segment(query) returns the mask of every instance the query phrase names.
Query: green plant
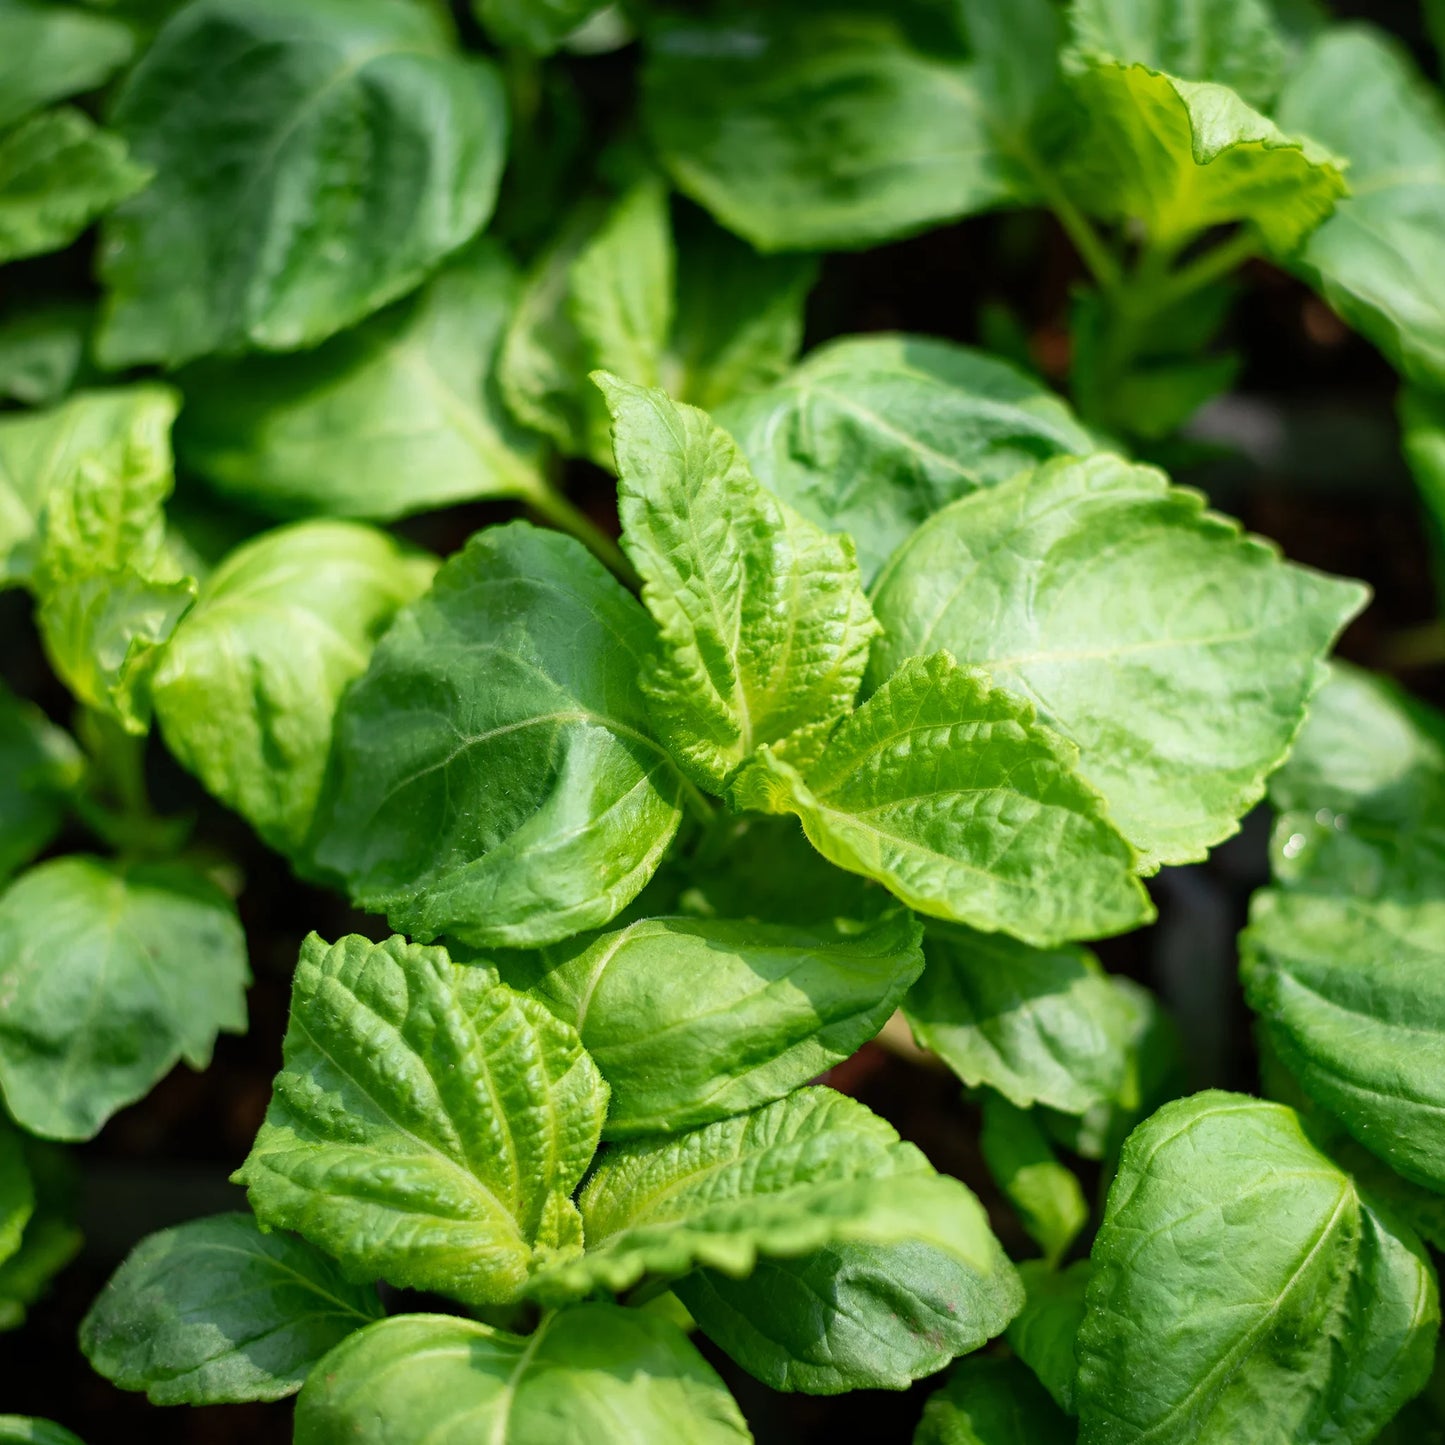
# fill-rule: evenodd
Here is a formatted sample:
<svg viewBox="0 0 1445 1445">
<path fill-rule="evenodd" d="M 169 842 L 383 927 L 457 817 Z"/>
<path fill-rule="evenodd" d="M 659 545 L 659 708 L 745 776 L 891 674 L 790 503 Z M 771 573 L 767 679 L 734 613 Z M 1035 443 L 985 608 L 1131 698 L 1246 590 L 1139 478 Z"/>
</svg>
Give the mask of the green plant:
<svg viewBox="0 0 1445 1445">
<path fill-rule="evenodd" d="M 1178 428 L 1236 375 L 1220 338 L 1243 267 L 1265 259 L 1305 280 L 1405 373 L 1406 454 L 1445 525 L 1445 325 L 1430 301 L 1445 213 L 1445 110 L 1394 42 L 1296 3 L 1054 0 L 611 7 L 580 1 L 256 0 L 0 1 L 0 260 L 59 252 L 99 219 L 97 303 L 79 284 L 1 316 L 0 584 L 26 591 L 44 656 L 77 707 L 72 731 L 0 691 L 0 1324 L 14 1325 L 78 1247 L 68 1155 L 181 1061 L 204 1069 L 218 1034 L 245 1029 L 244 879 L 187 811 L 158 811 L 147 780 L 147 735 L 308 882 L 344 894 L 378 936 L 305 937 L 269 1112 L 237 1174 L 252 1210 L 188 1221 L 143 1239 L 89 1310 L 79 1342 L 97 1372 L 161 1406 L 296 1399 L 296 1442 L 750 1440 L 741 1410 L 693 1335 L 778 1392 L 898 1391 L 959 1361 L 927 1402 L 917 1442 L 1356 1441 L 1442 1428 L 1427 1394 L 1441 1318 L 1432 1249 L 1443 1245 L 1445 719 L 1377 677 L 1326 659 L 1368 590 L 1292 562 L 1151 463 L 1188 455 Z M 798 356 L 819 258 L 1006 207 L 1052 214 L 1088 274 L 1071 301 L 1070 401 L 1009 360 L 929 336 L 844 335 Z M 1152 922 L 1151 876 L 1205 859 L 1266 798 L 1276 814 L 1273 871 L 1242 938 L 1242 986 L 1259 1023 L 1264 1098 L 1188 1089 L 1174 1025 L 1154 996 L 1086 946 Z M 980 1189 L 1040 1256 L 1013 1264 L 978 1198 L 861 1102 L 815 1081 L 901 1018 L 979 1106 Z M 483 499 L 530 513 L 485 525 L 443 560 L 387 525 Z M 640 51 L 638 110 L 589 126 L 588 66 L 626 65 Z M 616 474 L 616 519 L 570 497 L 592 467 Z M 61 1427 L 12 1416 L 0 1439 L 64 1441 Z M 50 852 L 63 829 L 86 829 L 97 852 Z"/>
</svg>

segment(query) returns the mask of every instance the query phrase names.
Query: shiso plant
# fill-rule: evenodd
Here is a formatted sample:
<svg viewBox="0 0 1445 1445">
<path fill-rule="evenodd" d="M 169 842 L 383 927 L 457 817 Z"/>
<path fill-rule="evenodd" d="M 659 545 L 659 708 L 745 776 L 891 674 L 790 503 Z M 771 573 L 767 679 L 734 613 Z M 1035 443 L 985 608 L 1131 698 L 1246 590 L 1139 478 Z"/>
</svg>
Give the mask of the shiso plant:
<svg viewBox="0 0 1445 1445">
<path fill-rule="evenodd" d="M 895 1438 L 921 1445 L 1340 1445 L 1445 1439 L 1436 1258 L 1445 1226 L 1445 718 L 1386 678 L 1327 659 L 1369 590 L 1293 562 L 1161 469 L 1198 451 L 1179 431 L 1239 370 L 1223 340 L 1246 267 L 1293 275 L 1401 372 L 1403 446 L 1431 516 L 1445 519 L 1445 103 L 1396 39 L 1298 0 L 723 0 L 701 5 L 583 0 L 0 0 L 0 586 L 18 590 L 69 714 L 0 693 L 0 1326 L 15 1328 L 78 1249 L 75 1146 L 247 1021 L 243 872 L 185 808 L 156 805 L 156 769 L 182 770 L 305 880 L 352 905 L 355 931 L 323 938 L 303 919 L 279 1070 L 231 1210 L 141 1238 L 83 1318 L 78 1345 L 100 1376 L 163 1407 L 294 1400 L 296 1445 L 723 1445 L 755 1438 L 720 1369 L 785 1394 L 911 1389 Z M 1076 260 L 1066 398 L 1022 364 L 1017 320 L 992 316 L 996 354 L 921 334 L 835 334 L 804 351 L 805 311 L 822 259 L 1000 210 L 1059 228 Z M 1151 925 L 1159 870 L 1200 863 L 1260 805 L 1272 809 L 1271 871 L 1240 941 L 1240 979 L 1258 1039 L 1258 1094 L 1199 1087 L 1159 999 L 1088 946 Z M 831 1074 L 877 1036 L 955 1073 L 980 1150 L 974 1178 L 946 1173 Z M 443 558 L 409 519 L 474 502 L 507 503 Z M 0 1442 L 76 1445 L 62 1422 L 3 1416 Z"/>
</svg>

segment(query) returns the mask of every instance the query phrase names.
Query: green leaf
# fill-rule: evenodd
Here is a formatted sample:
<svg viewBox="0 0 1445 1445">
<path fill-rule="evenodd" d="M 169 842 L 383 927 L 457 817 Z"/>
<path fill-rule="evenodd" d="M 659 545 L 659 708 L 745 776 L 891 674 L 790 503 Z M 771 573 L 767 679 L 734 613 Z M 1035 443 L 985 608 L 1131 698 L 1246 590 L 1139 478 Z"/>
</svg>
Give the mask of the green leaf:
<svg viewBox="0 0 1445 1445">
<path fill-rule="evenodd" d="M 606 4 L 608 0 L 473 0 L 473 8 L 480 22 L 500 45 L 517 47 L 538 55 L 550 55 L 569 35 Z"/>
<path fill-rule="evenodd" d="M 23 1235 L 35 1208 L 35 1189 L 25 1157 L 22 1135 L 0 1113 L 0 1262 L 7 1260 L 20 1248 Z"/>
<path fill-rule="evenodd" d="M 1074 1343 L 1085 1312 L 1085 1293 L 1094 1266 L 1086 1258 L 1059 1272 L 1041 1261 L 1026 1261 L 1017 1268 L 1026 1293 L 1025 1305 L 1007 1328 L 1007 1341 L 1021 1360 L 1033 1371 L 1060 1409 L 1071 1416 L 1077 1413 L 1076 1391 L 1078 1367 Z"/>
<path fill-rule="evenodd" d="M 1435 1274 L 1422 1248 L 1307 1139 L 1293 1110 L 1236 1095 L 1211 1091 L 1169 1104 L 1133 1133 L 1126 1146 L 1092 1255 L 1094 1267 L 1077 1342 L 1081 1445 L 1150 1440 L 1158 1445 L 1219 1440 L 1368 1442 L 1429 1375 L 1441 1320 Z"/>
<path fill-rule="evenodd" d="M 117 136 L 99 128 L 80 110 L 67 106 L 36 114 L 0 138 L 0 263 L 65 248 L 98 217 L 145 186 L 151 171 L 129 160 L 125 143 Z"/>
<path fill-rule="evenodd" d="M 904 1012 L 919 1044 L 937 1053 L 969 1087 L 988 1086 L 1022 1109 L 1039 1103 L 1076 1115 L 1115 1095 L 1124 1082 L 1134 1011 L 1088 950 L 1071 946 L 1037 950 L 1001 934 L 984 934 L 956 927 L 930 930 L 924 946 L 927 967 L 904 1001 Z"/>
<path fill-rule="evenodd" d="M 39 602 L 37 622 L 51 665 L 80 701 L 115 718 L 129 733 L 144 733 L 150 719 L 149 683 L 163 646 L 196 594 L 195 580 L 180 576 L 165 546 L 163 504 L 174 484 L 169 435 L 179 399 L 165 386 L 139 385 L 113 399 L 119 407 L 107 415 L 83 452 L 66 438 L 73 450 L 67 470 L 55 473 L 44 492 L 33 586 Z"/>
<path fill-rule="evenodd" d="M 1284 562 L 1273 545 L 1242 533 L 1238 523 L 1205 510 L 1202 495 L 1170 486 L 1163 473 L 1103 455 L 1082 461 L 1060 461 L 955 503 L 923 526 L 897 554 L 878 582 L 873 600 L 886 635 L 874 648 L 869 677 L 880 682 L 905 660 L 944 648 L 1037 705 L 1042 719 L 1079 747 L 1079 771 L 1103 794 L 1121 830 L 1142 853 L 1147 867 L 1201 860 L 1263 794 L 1267 775 L 1282 761 L 1324 674 L 1321 657 L 1368 595 L 1363 587 Z"/>
<path fill-rule="evenodd" d="M 335 1263 L 293 1236 L 262 1232 L 249 1215 L 230 1213 L 199 1219 L 148 1236 L 126 1257 L 80 1325 L 80 1347 L 97 1372 L 124 1390 L 143 1390 L 153 1405 L 214 1404 L 280 1399 L 298 1390 L 315 1364 L 348 1335 L 383 1315 L 374 1289 L 348 1284 Z"/>
<path fill-rule="evenodd" d="M 764 746 L 804 767 L 818 757 L 830 729 L 853 706 L 876 629 L 848 539 L 826 534 L 778 501 L 752 477 L 731 439 L 702 412 L 672 402 L 665 394 L 597 375 L 613 416 L 624 549 L 643 578 L 643 600 L 657 623 L 660 637 L 640 677 L 653 723 L 674 758 L 696 784 L 721 793 L 735 770 Z"/>
<path fill-rule="evenodd" d="M 510 421 L 497 390 L 494 362 L 520 286 L 513 266 L 495 243 L 483 238 L 450 263 L 416 294 L 310 352 L 203 362 L 181 374 L 187 402 L 176 435 L 182 460 L 218 489 L 248 505 L 281 515 L 320 514 L 386 519 L 479 498 L 535 496 L 545 487 L 538 444 Z"/>
<path fill-rule="evenodd" d="M 69 1431 L 51 1422 L 32 1417 L 0 1416 L 0 1445 L 85 1445 L 80 1439 Z"/>
<path fill-rule="evenodd" d="M 971 1359 L 955 1367 L 942 1387 L 930 1395 L 912 1445 L 1066 1445 L 1073 1440 L 1073 1430 L 1026 1369 L 1013 1360 L 994 1358 Z"/>
<path fill-rule="evenodd" d="M 585 1293 L 598 1286 L 624 1291 L 645 1275 L 680 1276 L 701 1265 L 738 1278 L 749 1274 L 760 1257 L 796 1257 L 839 1243 L 891 1245 L 911 1241 L 946 1252 L 1007 1293 L 1013 1276 L 978 1202 L 962 1182 L 936 1173 L 919 1150 L 901 1141 L 890 1125 L 851 1099 L 824 1088 L 810 1086 L 752 1112 L 710 1124 L 674 1138 L 654 1138 L 613 1146 L 602 1155 L 579 1198 L 588 1249 L 582 1258 L 553 1268 L 536 1282 L 540 1295 Z"/>
<path fill-rule="evenodd" d="M 1277 813 L 1271 862 L 1275 878 L 1292 888 L 1398 902 L 1445 895 L 1445 716 L 1409 697 L 1388 681 L 1335 662 L 1327 684 L 1311 703 L 1309 714 L 1287 762 L 1270 780 L 1269 797 Z"/>
<path fill-rule="evenodd" d="M 505 148 L 507 121 L 502 85 L 489 63 L 453 54 L 443 24 L 428 7 L 398 0 L 195 0 L 168 20 L 120 93 L 111 119 L 139 161 L 156 169 L 154 182 L 106 221 L 99 263 L 107 294 L 97 346 L 100 361 L 113 368 L 149 361 L 172 365 L 207 354 L 247 349 L 290 350 L 312 346 L 413 288 L 449 254 L 473 237 L 491 214 Z"/>
<path fill-rule="evenodd" d="M 372 646 L 398 609 L 426 591 L 437 565 L 434 558 L 405 549 L 382 532 L 355 523 L 317 521 L 267 532 L 233 552 L 205 583 L 195 607 L 177 627 L 152 683 L 155 707 L 168 747 L 216 796 L 243 814 L 270 844 L 293 856 L 302 849 L 312 825 L 331 743 L 333 717 L 346 686 L 364 671 Z"/>
<path fill-rule="evenodd" d="M 1400 392 L 1399 407 L 1402 448 L 1424 505 L 1433 523 L 1438 575 L 1445 576 L 1445 396 L 1422 387 L 1407 386 Z"/>
<path fill-rule="evenodd" d="M 348 1277 L 434 1290 L 472 1304 L 505 1303 L 520 1296 L 535 1262 L 579 1251 L 581 1224 L 570 1197 L 596 1150 L 607 1098 L 606 1087 L 573 1031 L 541 1005 L 501 984 L 488 966 L 453 964 L 444 950 L 409 944 L 397 936 L 378 945 L 354 934 L 331 946 L 312 933 L 303 944 L 293 987 L 291 1015 L 270 1108 L 249 1157 L 234 1178 L 247 1186 L 252 1207 L 264 1227 L 293 1229 L 340 1260 Z"/>
<path fill-rule="evenodd" d="M 8 127 L 46 104 L 97 87 L 129 59 L 136 43 L 129 27 L 119 21 L 47 0 L 4 0 L 0 5 L 0 128 Z"/>
<path fill-rule="evenodd" d="M 1088 1222 L 1089 1208 L 1076 1174 L 1058 1160 L 1035 1116 L 992 1092 L 984 1100 L 980 1147 L 992 1177 L 1013 1206 L 1031 1239 L 1039 1246 L 1050 1266 L 1058 1264 Z"/>
<path fill-rule="evenodd" d="M 546 1316 L 531 1337 L 522 1338 L 469 1320 L 435 1315 L 402 1315 L 371 1326 L 342 1344 L 312 1376 L 297 1402 L 295 1443 L 299 1445 L 411 1445 L 424 1436 L 433 1445 L 472 1445 L 484 1437 L 492 1445 L 556 1445 L 564 1439 L 607 1445 L 684 1441 L 691 1445 L 740 1445 L 753 1439 L 724 1384 L 675 1325 L 648 1313 L 596 1302 Z"/>
<path fill-rule="evenodd" d="M 67 733 L 51 724 L 36 706 L 15 696 L 0 683 L 0 882 L 5 880 L 50 843 L 62 824 L 68 796 L 79 782 L 83 768 L 79 752 Z"/>
<path fill-rule="evenodd" d="M 848 531 L 856 541 L 865 581 L 871 583 L 886 561 L 916 527 L 948 503 L 1058 455 L 1091 453 L 1098 445 L 1059 398 L 1016 368 L 983 353 L 927 337 L 897 335 L 845 338 L 815 350 L 774 389 L 724 406 L 716 418 L 735 438 L 757 478 L 821 528 Z"/>
<path fill-rule="evenodd" d="M 1085 118 L 1061 173 L 1077 205 L 1106 220 L 1142 222 L 1152 244 L 1172 251 L 1210 228 L 1233 222 L 1251 223 L 1271 250 L 1286 256 L 1330 213 L 1346 190 L 1344 163 L 1310 138 L 1287 134 L 1222 84 L 1179 79 L 1142 65 L 1098 57 L 1087 60 L 1072 82 Z"/>
<path fill-rule="evenodd" d="M 1183 1050 L 1178 1028 L 1150 991 L 1127 977 L 1111 974 L 1109 981 L 1122 1008 L 1125 1021 L 1124 1072 L 1120 1085 L 1113 1095 L 1092 1105 L 1079 1115 L 1058 1111 L 1043 1105 L 1037 1106 L 1040 1119 L 1056 1141 L 1081 1157 L 1097 1160 L 1112 1160 L 1136 1124 L 1165 1100 L 1178 1096 L 1184 1086 Z"/>
<path fill-rule="evenodd" d="M 81 392 L 63 404 L 43 411 L 0 417 L 0 585 L 28 582 L 35 571 L 38 523 L 52 489 L 84 472 L 99 478 L 132 470 L 157 509 L 169 490 L 170 457 L 166 434 L 178 403 L 163 387 L 145 385 Z M 89 554 L 88 537 L 75 550 L 79 558 Z"/>
<path fill-rule="evenodd" d="M 999 141 L 988 112 L 996 77 L 982 64 L 934 58 L 915 49 L 887 19 L 803 11 L 749 14 L 746 19 L 677 19 L 654 27 L 643 77 L 643 114 L 659 156 L 680 189 L 708 209 L 722 224 L 764 250 L 857 249 L 915 232 L 942 221 L 1033 196 L 1030 166 Z"/>
<path fill-rule="evenodd" d="M 1283 78 L 1286 55 L 1284 39 L 1267 0 L 1071 0 L 1070 15 L 1074 43 L 1081 51 L 1105 54 L 1192 81 L 1212 81 L 1231 88 L 1252 106 L 1266 107 L 1278 91 Z"/>
<path fill-rule="evenodd" d="M 86 304 L 61 301 L 14 309 L 0 319 L 0 396 L 31 407 L 51 406 L 70 391 L 85 365 L 85 354 L 91 321 L 91 308 Z M 0 564 L 0 583 L 5 575 Z"/>
<path fill-rule="evenodd" d="M 246 1025 L 245 988 L 249 981 L 245 941 L 232 901 L 202 875 L 181 863 L 124 865 L 76 855 L 44 863 L 21 876 L 0 898 L 0 1083 L 13 1118 L 32 1133 L 61 1140 L 88 1140 L 114 1112 L 142 1096 L 181 1059 L 197 1070 L 207 1067 L 217 1032 L 243 1033 Z"/>
<path fill-rule="evenodd" d="M 503 957 L 499 965 L 507 981 L 527 990 L 575 1029 L 612 1092 L 604 1137 L 615 1139 L 687 1129 L 773 1101 L 852 1055 L 880 1030 L 921 968 L 920 928 L 904 910 L 897 910 L 863 931 L 675 918 L 645 919 L 614 932 L 571 940 L 514 962 Z"/>
<path fill-rule="evenodd" d="M 1001 1250 L 992 1273 L 983 1273 L 953 1251 L 927 1242 L 905 1240 L 889 1244 L 839 1242 L 796 1258 L 759 1258 L 750 1274 L 738 1280 L 716 1270 L 700 1269 L 673 1286 L 700 1328 L 746 1370 L 774 1389 L 828 1395 L 859 1389 L 902 1389 L 999 1334 L 1020 1303 L 1013 1272 L 1003 1267 Z"/>
<path fill-rule="evenodd" d="M 1264 890 L 1254 896 L 1248 930 L 1241 936 L 1242 970 L 1248 1001 L 1260 1017 L 1272 1046 L 1308 1095 L 1341 1120 L 1354 1137 L 1409 1179 L 1445 1194 L 1445 933 L 1445 901 L 1438 896 L 1417 901 L 1363 900 L 1340 894 Z"/>
<path fill-rule="evenodd" d="M 1332 26 L 1311 45 L 1283 90 L 1278 109 L 1280 125 L 1307 133 L 1349 158 L 1352 195 L 1341 201 L 1334 215 L 1309 238 L 1294 265 L 1349 325 L 1363 333 L 1411 378 L 1425 385 L 1445 386 L 1445 306 L 1437 289 L 1420 282 L 1445 267 L 1445 107 L 1402 48 L 1391 38 L 1364 26 Z"/>
<path fill-rule="evenodd" d="M 959 668 L 947 653 L 909 661 L 834 732 L 819 762 L 803 775 L 767 752 L 739 778 L 733 796 L 739 807 L 798 814 L 813 845 L 839 867 L 878 879 L 911 908 L 985 931 L 1006 931 L 1040 947 L 1125 931 L 1152 918 L 1150 899 L 1134 874 L 1135 853 L 1109 822 L 1102 799 L 1075 773 L 1076 750 L 1037 721 L 1032 705 L 995 686 L 977 669 Z"/>
<path fill-rule="evenodd" d="M 638 386 L 664 386 L 676 399 L 707 409 L 774 381 L 794 358 L 802 338 L 803 302 L 817 269 L 810 257 L 763 257 L 690 207 L 679 214 L 675 232 L 666 186 L 656 174 L 646 172 L 608 205 L 589 197 L 564 222 L 528 280 L 507 335 L 501 359 L 501 387 L 517 418 L 550 436 L 565 454 L 586 456 L 607 468 L 613 465 L 609 412 L 587 375 L 596 369 L 607 370 Z"/>
<path fill-rule="evenodd" d="M 709 413 L 731 400 L 776 382 L 795 359 L 803 341 L 805 301 L 819 273 L 815 258 L 804 255 L 764 256 L 690 206 L 676 221 L 677 273 L 674 325 L 662 374 L 668 393 Z"/>
<path fill-rule="evenodd" d="M 0 1330 L 16 1329 L 25 1322 L 27 1310 L 45 1295 L 52 1280 L 79 1252 L 84 1241 L 75 1221 L 78 1213 L 80 1176 L 68 1150 L 30 1138 L 23 1139 L 26 1168 L 33 1182 L 34 1208 L 23 1230 L 18 1249 L 0 1264 Z"/>
<path fill-rule="evenodd" d="M 394 926 L 428 939 L 443 933 L 477 945 L 531 946 L 605 924 L 642 889 L 676 831 L 683 781 L 652 734 L 637 676 L 651 642 L 651 625 L 640 605 L 575 540 L 516 523 L 479 533 L 440 570 L 430 593 L 401 612 L 374 652 L 369 669 L 344 697 L 336 725 L 336 789 L 321 816 L 316 861 L 343 876 L 361 907 L 386 912 Z"/>
</svg>

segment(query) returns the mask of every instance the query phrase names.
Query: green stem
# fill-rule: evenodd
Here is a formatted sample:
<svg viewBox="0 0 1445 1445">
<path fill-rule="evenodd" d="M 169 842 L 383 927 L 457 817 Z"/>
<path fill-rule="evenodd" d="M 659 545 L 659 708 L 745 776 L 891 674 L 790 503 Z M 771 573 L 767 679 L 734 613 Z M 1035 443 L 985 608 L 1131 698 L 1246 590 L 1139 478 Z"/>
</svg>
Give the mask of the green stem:
<svg viewBox="0 0 1445 1445">
<path fill-rule="evenodd" d="M 609 537 L 559 491 L 550 486 L 544 485 L 527 492 L 525 502 L 546 521 L 584 544 L 622 581 L 633 590 L 641 589 L 641 578 L 615 541 Z"/>
<path fill-rule="evenodd" d="M 1153 310 L 1163 310 L 1208 285 L 1227 276 L 1260 253 L 1259 237 L 1251 227 L 1243 227 L 1233 235 L 1178 269 L 1162 282 L 1153 300 Z"/>
<path fill-rule="evenodd" d="M 1050 181 L 1045 187 L 1045 199 L 1101 289 L 1107 292 L 1117 291 L 1124 280 L 1121 266 L 1101 236 L 1088 219 L 1073 203 L 1064 192 Z"/>
</svg>

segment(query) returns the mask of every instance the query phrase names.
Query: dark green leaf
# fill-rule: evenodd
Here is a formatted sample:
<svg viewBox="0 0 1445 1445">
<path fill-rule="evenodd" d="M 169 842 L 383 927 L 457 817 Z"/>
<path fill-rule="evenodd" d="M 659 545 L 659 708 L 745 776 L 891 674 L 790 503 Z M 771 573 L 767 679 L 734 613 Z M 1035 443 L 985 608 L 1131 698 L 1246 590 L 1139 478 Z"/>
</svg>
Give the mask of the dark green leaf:
<svg viewBox="0 0 1445 1445">
<path fill-rule="evenodd" d="M 1080 1183 L 1072 1171 L 1058 1160 L 1035 1115 L 992 1093 L 985 1098 L 980 1146 L 990 1173 L 1019 1216 L 1024 1228 L 1041 1250 L 1050 1266 L 1058 1264 L 1088 1222 L 1089 1210 Z"/>
<path fill-rule="evenodd" d="M 245 942 L 232 902 L 206 878 L 183 864 L 111 864 L 79 855 L 46 862 L 22 875 L 0 898 L 0 1080 L 11 1115 L 32 1133 L 63 1140 L 89 1139 L 115 1111 L 141 1097 L 182 1058 L 195 1069 L 207 1067 L 217 1032 L 244 1032 L 246 1022 L 244 988 L 249 981 Z"/>
<path fill-rule="evenodd" d="M 56 302 L 13 310 L 0 319 L 0 396 L 32 407 L 48 406 L 60 400 L 73 386 L 82 369 L 91 320 L 91 307 L 82 303 Z"/>
<path fill-rule="evenodd" d="M 1085 1292 L 1092 1270 L 1091 1261 L 1082 1259 L 1061 1272 L 1039 1261 L 1025 1261 L 1018 1270 L 1026 1294 L 1025 1305 L 1007 1329 L 1008 1343 L 1041 1382 L 1062 1411 L 1070 1415 L 1077 1414 L 1076 1388 L 1078 1368 L 1074 1342 L 1085 1313 Z"/>
<path fill-rule="evenodd" d="M 1013 1360 L 982 1358 L 963 1362 L 952 1371 L 944 1385 L 930 1396 L 912 1445 L 1071 1445 L 1074 1433 L 1069 1421 L 1056 1410 L 1029 1372 Z"/>
<path fill-rule="evenodd" d="M 608 0 L 473 0 L 473 8 L 482 24 L 501 45 L 518 47 L 539 55 L 551 54 L 567 36 L 606 4 Z"/>
<path fill-rule="evenodd" d="M 1326 1440 L 1364 1445 L 1426 1381 L 1441 1320 L 1434 1271 L 1420 1245 L 1307 1139 L 1293 1110 L 1216 1091 L 1171 1103 L 1134 1132 L 1126 1146 L 1092 1255 L 1094 1266 L 1077 1343 L 1081 1445 L 1244 1439 L 1264 1445 Z"/>
<path fill-rule="evenodd" d="M 197 1220 L 147 1236 L 128 1256 L 80 1323 L 80 1346 L 96 1371 L 124 1390 L 144 1390 L 152 1404 L 212 1404 L 279 1399 L 298 1390 L 314 1365 L 346 1336 L 382 1316 L 374 1289 L 348 1284 L 335 1263 L 293 1235 L 260 1232 L 252 1216 L 232 1213 Z"/>
<path fill-rule="evenodd" d="M 0 5 L 0 128 L 7 127 L 50 102 L 97 87 L 130 58 L 135 42 L 130 28 L 117 20 L 49 0 L 4 0 Z"/>
<path fill-rule="evenodd" d="M 608 923 L 646 884 L 678 826 L 683 781 L 652 734 L 637 676 L 651 641 L 651 625 L 640 605 L 577 542 L 518 523 L 481 532 L 442 568 L 430 593 L 402 612 L 376 648 L 369 669 L 344 698 L 336 726 L 337 783 L 331 807 L 322 811 L 317 861 L 345 878 L 356 901 L 424 939 L 444 933 L 478 945 L 531 946 Z"/>
<path fill-rule="evenodd" d="M 68 735 L 52 725 L 34 705 L 15 697 L 0 683 L 0 881 L 4 881 L 50 842 L 61 825 L 68 797 L 81 777 L 82 765 L 78 751 Z"/>
<path fill-rule="evenodd" d="M 155 181 L 106 222 L 99 266 L 108 291 L 97 348 L 102 363 L 115 368 L 150 361 L 173 365 L 202 355 L 246 349 L 291 350 L 315 344 L 411 289 L 482 226 L 491 212 L 505 149 L 507 117 L 501 84 L 489 63 L 453 54 L 443 25 L 428 6 L 394 0 L 196 0 L 170 18 L 125 84 L 111 118 L 139 161 L 155 169 Z"/>
</svg>

